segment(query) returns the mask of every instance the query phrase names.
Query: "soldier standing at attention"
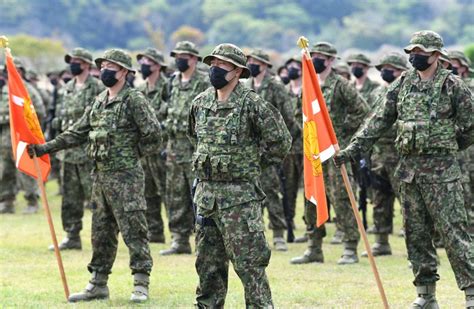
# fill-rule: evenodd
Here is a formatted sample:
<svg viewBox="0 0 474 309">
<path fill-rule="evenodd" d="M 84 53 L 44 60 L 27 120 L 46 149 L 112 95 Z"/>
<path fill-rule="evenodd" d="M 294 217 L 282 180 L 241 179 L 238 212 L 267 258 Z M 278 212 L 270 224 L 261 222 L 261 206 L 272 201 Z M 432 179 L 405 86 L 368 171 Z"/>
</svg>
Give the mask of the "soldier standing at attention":
<svg viewBox="0 0 474 309">
<path fill-rule="evenodd" d="M 82 249 L 80 234 L 82 227 L 82 220 L 84 213 L 84 203 L 90 203 L 92 184 L 91 173 L 93 168 L 93 164 L 87 156 L 85 144 L 77 147 L 71 148 L 60 152 L 57 156 L 61 163 L 60 168 L 62 200 L 61 205 L 61 216 L 63 228 L 67 234 L 66 238 L 59 244 L 59 250 L 78 249 Z M 58 106 L 56 116 L 53 120 L 58 134 L 64 132 L 82 117 L 87 109 L 90 109 L 93 100 L 104 88 L 100 82 L 89 74 L 90 67 L 93 65 L 93 58 L 90 52 L 82 48 L 75 48 L 65 56 L 65 62 L 69 64 L 71 72 L 74 77 L 59 91 L 57 101 Z M 54 246 L 52 245 L 48 248 L 53 252 Z"/>
<path fill-rule="evenodd" d="M 141 158 L 141 162 L 145 173 L 145 196 L 147 204 L 147 219 L 150 236 L 150 242 L 155 243 L 165 243 L 164 229 L 164 225 L 161 213 L 161 206 L 165 192 L 166 171 L 165 166 L 165 161 L 160 154 L 164 151 L 164 148 L 157 145 L 154 151 L 148 155 Z M 168 81 L 163 73 L 166 69 L 163 54 L 159 51 L 153 48 L 147 48 L 145 51 L 137 55 L 137 60 L 140 65 L 142 77 L 146 82 L 137 89 L 143 92 L 148 99 L 158 119 L 162 123 L 165 119 L 161 112 L 168 97 Z"/>
<path fill-rule="evenodd" d="M 410 308 L 438 308 L 435 293 L 436 281 L 440 280 L 437 272 L 436 251 L 432 238 L 435 229 L 440 233 L 459 288 L 466 293 L 466 308 L 474 308 L 474 241 L 467 231 L 468 224 L 461 181 L 461 172 L 457 157 L 458 149 L 464 149 L 472 144 L 474 134 L 472 117 L 473 113 L 473 102 L 472 95 L 466 85 L 449 71 L 442 68 L 438 61 L 439 56 L 443 53 L 443 41 L 440 35 L 432 31 L 420 31 L 413 34 L 409 44 L 405 49 L 413 68 L 405 72 L 389 86 L 383 102 L 379 110 L 371 115 L 360 130 L 353 137 L 349 145 L 336 156 L 334 160 L 338 166 L 361 152 L 367 152 L 378 139 L 395 124 L 397 131 L 395 145 L 400 156 L 396 174 L 400 182 L 400 195 L 404 219 L 405 237 L 409 260 L 415 277 L 414 282 L 418 296 Z"/>
<path fill-rule="evenodd" d="M 131 57 L 120 49 L 112 49 L 105 52 L 103 57 L 95 59 L 97 67 L 101 68 L 101 79 L 106 89 L 93 100 L 91 107 L 76 123 L 54 139 L 42 145 L 30 145 L 28 150 L 31 157 L 34 153 L 38 156 L 87 143 L 87 152 L 94 165 L 92 197 L 93 202 L 92 231 L 92 258 L 87 269 L 93 274 L 91 279 L 83 292 L 70 295 L 69 302 L 85 301 L 110 298 L 107 283 L 117 253 L 118 241 L 117 237 L 120 232 L 129 250 L 131 271 L 134 277 L 134 288 L 130 301 L 141 302 L 148 299 L 149 276 L 153 263 L 150 253 L 147 223 L 145 214 L 146 210 L 144 174 L 140 161 L 140 154 L 145 155 L 148 146 L 154 149 L 161 138 L 160 125 L 148 101 L 141 92 L 130 87 L 126 82 L 126 74 L 133 73 Z"/>
<path fill-rule="evenodd" d="M 193 229 L 193 212 L 191 190 L 193 180 L 191 162 L 194 146 L 186 135 L 188 115 L 192 100 L 200 93 L 209 87 L 207 77 L 199 72 L 196 67 L 197 63 L 202 60 L 195 45 L 187 41 L 177 42 L 175 49 L 171 51 L 170 56 L 175 58 L 178 71 L 171 79 L 171 91 L 166 114 L 165 130 L 168 138 L 166 150 L 167 157 L 166 162 L 166 205 L 168 213 L 169 227 L 172 237 L 171 249 L 159 251 L 161 255 L 182 254 L 191 254 L 191 248 L 189 239 Z"/>
<path fill-rule="evenodd" d="M 244 287 L 246 308 L 273 308 L 271 292 L 265 270 L 268 265 L 271 253 L 265 238 L 261 207 L 265 196 L 260 184 L 260 171 L 270 166 L 279 164 L 291 148 L 291 136 L 280 114 L 275 108 L 239 82 L 239 78 L 247 78 L 251 75 L 246 65 L 246 57 L 240 48 L 231 44 L 220 44 L 204 59 L 204 63 L 210 65 L 210 79 L 213 86 L 201 94 L 193 101 L 189 117 L 189 135 L 196 143 L 196 150 L 193 156 L 193 167 L 199 182 L 196 188 L 194 199 L 197 206 L 196 269 L 199 276 L 196 299 L 198 308 L 224 308 L 228 279 L 228 265 L 230 260 Z"/>
</svg>

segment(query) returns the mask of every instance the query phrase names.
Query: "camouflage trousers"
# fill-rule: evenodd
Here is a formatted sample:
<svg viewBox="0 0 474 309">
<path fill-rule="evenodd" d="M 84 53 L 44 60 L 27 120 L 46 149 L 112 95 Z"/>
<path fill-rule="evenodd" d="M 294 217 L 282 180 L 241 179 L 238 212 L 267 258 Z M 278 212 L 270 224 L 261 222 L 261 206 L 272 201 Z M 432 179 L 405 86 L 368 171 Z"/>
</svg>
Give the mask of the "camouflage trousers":
<svg viewBox="0 0 474 309">
<path fill-rule="evenodd" d="M 387 153 L 373 153 L 372 158 L 372 166 L 371 170 L 372 174 L 371 184 L 372 190 L 373 216 L 374 224 L 376 228 L 376 233 L 383 234 L 389 234 L 393 232 L 393 226 L 394 206 L 395 198 L 399 196 L 399 179 L 394 175 L 397 163 L 398 163 L 397 158 L 389 158 Z"/>
<path fill-rule="evenodd" d="M 92 165 L 89 161 L 82 164 L 74 164 L 66 162 L 61 162 L 61 184 L 62 192 L 61 215 L 63 230 L 68 233 L 69 236 L 77 236 L 82 229 L 82 220 L 84 213 L 84 204 L 90 202 L 92 183 L 91 173 L 92 169 Z"/>
<path fill-rule="evenodd" d="M 405 232 L 405 240 L 408 253 L 408 258 L 412 264 L 412 268 L 415 278 L 414 282 L 415 286 L 434 284 L 439 278 L 437 271 L 436 251 L 432 239 L 433 234 L 436 229 L 442 237 L 449 261 L 454 272 L 458 287 L 462 290 L 468 287 L 474 286 L 474 243 L 472 238 L 467 232 L 467 218 L 463 199 L 462 186 L 460 180 L 443 183 L 417 183 L 415 179 L 412 183 L 401 182 L 400 189 Z"/>
<path fill-rule="evenodd" d="M 192 174 L 191 163 L 177 163 L 174 161 L 168 160 L 166 163 L 166 204 L 169 223 L 169 229 L 171 233 L 175 233 L 181 235 L 185 240 L 192 234 L 194 218 L 191 193 L 192 183 L 194 179 L 194 175 Z"/>
<path fill-rule="evenodd" d="M 16 168 L 11 148 L 2 146 L 0 153 L 0 202 L 5 201 L 13 201 L 15 198 L 20 188 L 25 191 L 25 198 L 27 201 L 35 203 L 39 197 L 39 190 L 35 179 L 21 172 Z"/>
<path fill-rule="evenodd" d="M 129 265 L 132 273 L 150 273 L 153 265 L 149 246 L 148 229 L 145 215 L 146 205 L 144 194 L 144 172 L 139 164 L 136 168 L 107 172 L 95 172 L 92 198 L 94 203 L 92 221 L 92 249 L 93 253 L 91 261 L 88 266 L 88 270 L 106 274 L 110 273 L 116 257 L 118 242 L 118 233 L 120 232 L 129 251 L 130 261 Z"/>
<path fill-rule="evenodd" d="M 265 270 L 270 261 L 271 253 L 264 234 L 264 227 L 261 210 L 261 202 L 255 201 L 225 209 L 216 209 L 211 217 L 217 226 L 205 226 L 197 225 L 196 250 L 197 256 L 195 264 L 196 270 L 199 277 L 199 284 L 196 290 L 196 298 L 198 305 L 208 308 L 223 308 L 227 291 L 229 261 L 231 262 L 244 287 L 246 308 L 263 308 L 272 306 L 272 297 L 268 279 Z"/>
<path fill-rule="evenodd" d="M 325 238 L 326 234 L 326 230 L 324 224 L 319 227 L 316 227 L 317 217 L 317 212 L 316 205 L 311 202 L 305 198 L 304 201 L 304 219 L 306 226 L 306 234 L 309 240 L 313 240 Z"/>
<path fill-rule="evenodd" d="M 161 212 L 162 196 L 164 196 L 166 179 L 166 174 L 165 161 L 157 153 L 151 156 L 143 157 L 141 160 L 145 175 L 145 193 L 147 208 L 146 216 L 147 218 L 148 228 L 151 235 L 163 235 L 164 231 L 164 225 Z"/>
<path fill-rule="evenodd" d="M 357 224 L 343 180 L 340 170 L 334 164 L 331 159 L 323 164 L 324 175 L 324 179 L 330 203 L 334 208 L 337 218 L 336 223 L 337 229 L 344 233 L 343 242 L 355 241 L 359 241 L 360 237 Z M 346 164 L 348 175 L 349 173 L 349 179 L 354 179 L 351 176 L 351 171 L 350 164 Z"/>
<path fill-rule="evenodd" d="M 288 208 L 287 213 L 288 218 L 293 221 L 295 216 L 296 210 L 296 202 L 300 184 L 303 173 L 303 154 L 288 154 L 285 158 L 282 164 L 282 171 L 283 195 L 284 203 L 287 203 Z"/>
<path fill-rule="evenodd" d="M 262 188 L 266 195 L 266 199 L 263 201 L 262 210 L 265 208 L 268 210 L 270 222 L 269 224 L 269 228 L 275 230 L 286 230 L 287 226 L 283 205 L 283 202 L 281 197 L 280 182 L 276 168 L 272 166 L 263 170 L 260 177 Z"/>
</svg>

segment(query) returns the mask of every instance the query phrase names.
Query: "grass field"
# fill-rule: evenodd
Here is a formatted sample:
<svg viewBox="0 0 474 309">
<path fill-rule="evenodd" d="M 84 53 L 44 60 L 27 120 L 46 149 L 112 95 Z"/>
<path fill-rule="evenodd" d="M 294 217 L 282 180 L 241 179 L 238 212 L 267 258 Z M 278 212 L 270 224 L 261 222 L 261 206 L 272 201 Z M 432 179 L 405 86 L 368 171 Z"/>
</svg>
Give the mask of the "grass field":
<svg viewBox="0 0 474 309">
<path fill-rule="evenodd" d="M 128 251 L 121 240 L 116 261 L 109 282 L 111 297 L 109 301 L 103 301 L 72 305 L 66 303 L 54 254 L 46 249 L 51 241 L 46 219 L 42 210 L 39 214 L 27 216 L 20 213 L 25 206 L 23 198 L 19 197 L 16 203 L 16 215 L 0 215 L 0 308 L 60 308 L 65 307 L 84 308 L 132 307 L 128 300 L 133 286 L 128 266 Z M 290 244 L 288 252 L 273 252 L 268 271 L 275 306 L 279 308 L 383 308 L 368 260 L 363 258 L 358 265 L 338 266 L 336 262 L 343 249 L 339 246 L 330 245 L 329 242 L 334 232 L 334 224 L 327 224 L 328 234 L 324 242 L 325 263 L 294 266 L 289 264 L 290 258 L 302 254 L 305 249 L 305 244 Z M 148 308 L 192 308 L 196 284 L 198 279 L 194 269 L 195 255 L 162 257 L 157 253 L 168 245 L 151 244 L 151 248 L 155 266 L 151 274 L 150 301 L 141 306 Z M 377 264 L 391 308 L 407 308 L 416 295 L 412 283 L 413 277 L 406 258 L 405 246 L 402 238 L 393 235 L 391 242 L 394 256 L 377 258 Z M 91 214 L 87 209 L 84 220 L 83 251 L 62 252 L 63 261 L 71 293 L 84 289 L 90 275 L 85 268 L 91 256 L 90 234 Z M 441 265 L 439 271 L 442 279 L 438 283 L 438 302 L 442 308 L 464 308 L 464 294 L 458 290 L 444 250 L 439 250 Z M 226 308 L 244 308 L 243 288 L 237 276 L 231 270 L 228 295 L 226 302 Z M 47 188 L 59 242 L 64 236 L 61 226 L 60 215 L 60 197 L 55 194 L 58 190 L 56 184 L 49 182 Z M 303 234 L 304 226 L 301 219 L 302 209 L 300 199 L 297 217 L 297 236 Z M 397 207 L 395 220 L 397 233 L 401 226 L 401 218 Z M 363 244 L 359 243 L 359 253 L 363 251 Z M 271 231 L 267 231 L 267 239 L 271 239 Z M 369 236 L 369 240 L 373 242 L 373 236 Z"/>
</svg>

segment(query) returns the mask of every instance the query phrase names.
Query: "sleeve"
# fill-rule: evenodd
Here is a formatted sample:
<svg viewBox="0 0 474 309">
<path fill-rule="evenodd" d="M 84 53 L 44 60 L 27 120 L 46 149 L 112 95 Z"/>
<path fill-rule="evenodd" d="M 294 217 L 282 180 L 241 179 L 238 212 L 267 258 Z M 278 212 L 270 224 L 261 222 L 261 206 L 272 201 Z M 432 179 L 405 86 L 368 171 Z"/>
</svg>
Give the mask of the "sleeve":
<svg viewBox="0 0 474 309">
<path fill-rule="evenodd" d="M 452 103 L 456 110 L 455 121 L 457 136 L 457 141 L 460 149 L 462 150 L 467 148 L 474 143 L 474 125 L 472 117 L 474 110 L 473 103 L 474 105 L 474 99 L 473 95 L 467 86 L 464 82 L 460 81 L 454 93 L 455 95 L 451 97 Z"/>
<path fill-rule="evenodd" d="M 187 134 L 189 139 L 191 143 L 195 146 L 197 145 L 197 135 L 195 129 L 196 123 L 195 119 L 195 115 L 197 108 L 195 103 L 196 101 L 195 99 L 191 105 L 190 110 L 188 116 L 188 123 Z"/>
<path fill-rule="evenodd" d="M 292 137 L 295 138 L 299 135 L 301 128 L 295 120 L 295 116 L 292 99 L 289 94 L 286 90 L 283 85 L 278 82 L 275 85 L 274 98 L 273 98 L 276 102 L 276 106 L 278 106 L 281 114 L 288 129 Z"/>
<path fill-rule="evenodd" d="M 139 130 L 140 138 L 140 145 L 145 148 L 150 147 L 159 147 L 161 143 L 162 139 L 161 128 L 159 121 L 157 119 L 154 111 L 150 104 L 143 94 L 137 90 L 129 97 L 129 104 L 134 121 L 137 126 Z"/>
<path fill-rule="evenodd" d="M 346 117 L 344 120 L 344 126 L 347 130 L 350 136 L 354 134 L 355 132 L 360 126 L 367 114 L 369 110 L 368 104 L 359 93 L 356 88 L 348 83 L 344 82 L 339 82 L 340 88 L 336 93 L 341 94 L 343 102 L 346 102 L 347 106 L 347 110 Z"/>
</svg>

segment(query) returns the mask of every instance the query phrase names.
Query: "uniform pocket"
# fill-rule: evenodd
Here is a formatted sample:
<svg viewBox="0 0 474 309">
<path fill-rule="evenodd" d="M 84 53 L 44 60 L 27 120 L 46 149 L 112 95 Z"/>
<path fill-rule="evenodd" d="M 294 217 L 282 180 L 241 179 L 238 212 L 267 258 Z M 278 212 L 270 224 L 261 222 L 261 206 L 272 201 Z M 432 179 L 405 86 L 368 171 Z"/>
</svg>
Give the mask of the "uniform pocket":
<svg viewBox="0 0 474 309">
<path fill-rule="evenodd" d="M 256 201 L 253 201 L 248 204 L 248 214 L 247 221 L 249 232 L 253 233 L 258 232 L 263 232 L 264 230 L 264 224 L 262 214 L 262 207 L 261 203 Z"/>
</svg>

